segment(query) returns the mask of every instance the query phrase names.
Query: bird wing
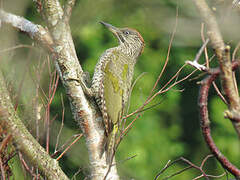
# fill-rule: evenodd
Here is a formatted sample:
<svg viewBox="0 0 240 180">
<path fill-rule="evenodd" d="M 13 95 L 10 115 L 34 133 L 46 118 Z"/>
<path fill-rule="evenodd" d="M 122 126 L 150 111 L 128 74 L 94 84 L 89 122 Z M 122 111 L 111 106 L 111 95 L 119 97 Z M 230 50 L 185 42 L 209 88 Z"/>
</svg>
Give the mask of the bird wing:
<svg viewBox="0 0 240 180">
<path fill-rule="evenodd" d="M 101 59 L 104 59 L 104 63 L 102 67 L 103 75 L 102 81 L 100 84 L 99 94 L 101 101 L 101 106 L 100 108 L 102 112 L 103 116 L 105 129 L 107 134 L 109 135 L 109 134 L 112 130 L 113 126 L 117 124 L 122 114 L 123 108 L 123 90 L 121 86 L 119 81 L 120 77 L 119 76 L 116 72 L 120 72 L 118 68 L 119 68 L 118 64 L 116 64 L 118 60 L 119 56 L 118 55 L 114 49 L 108 49 L 101 57 Z"/>
</svg>

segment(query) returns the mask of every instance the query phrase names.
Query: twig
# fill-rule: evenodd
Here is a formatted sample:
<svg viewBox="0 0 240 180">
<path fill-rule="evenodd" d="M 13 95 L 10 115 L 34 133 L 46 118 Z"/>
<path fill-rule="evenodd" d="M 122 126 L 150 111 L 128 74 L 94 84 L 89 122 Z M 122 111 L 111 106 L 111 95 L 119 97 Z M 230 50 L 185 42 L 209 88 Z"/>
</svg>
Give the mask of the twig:
<svg viewBox="0 0 240 180">
<path fill-rule="evenodd" d="M 209 179 L 205 173 L 202 169 L 202 168 L 197 166 L 188 160 L 182 157 L 181 156 L 181 160 L 182 160 L 188 164 L 192 167 L 200 171 L 204 177 L 208 180 Z"/>
<path fill-rule="evenodd" d="M 234 50 L 232 54 L 232 60 L 233 62 L 236 58 L 236 55 L 240 47 L 240 42 L 238 42 L 238 43 Z"/>
<path fill-rule="evenodd" d="M 216 176 L 218 175 L 210 175 L 206 174 L 207 177 L 212 178 L 220 178 L 226 175 L 226 172 L 223 173 L 223 174 Z M 203 174 L 199 176 L 193 179 L 193 180 L 197 180 L 202 178 L 203 176 L 204 178 Z"/>
<path fill-rule="evenodd" d="M 82 134 L 76 134 L 72 136 L 67 140 L 66 141 L 65 143 L 52 154 L 51 157 L 55 157 L 57 155 L 67 146 L 71 143 L 73 142 L 71 141 L 75 141 L 73 140 L 81 135 Z"/>
<path fill-rule="evenodd" d="M 210 61 L 208 56 L 207 45 L 204 49 L 205 58 L 206 62 L 206 68 L 208 69 L 210 67 L 209 64 Z M 204 31 L 204 23 L 202 23 L 201 26 L 201 38 L 203 42 L 207 41 L 205 40 Z"/>
<path fill-rule="evenodd" d="M 222 86 L 227 98 L 226 97 L 229 107 L 229 109 L 235 112 L 240 112 L 240 102 L 238 94 L 235 87 L 231 66 L 230 47 L 225 45 L 220 31 L 215 17 L 205 0 L 195 0 L 195 3 L 200 12 L 200 14 L 205 22 L 208 28 L 208 34 L 210 41 L 211 39 L 212 48 L 215 50 L 221 71 Z M 239 138 L 240 138 L 240 122 L 235 122 L 231 121 L 237 133 Z"/>
<path fill-rule="evenodd" d="M 225 98 L 220 91 L 215 82 L 212 83 L 215 90 L 216 90 L 217 94 L 226 105 L 228 104 Z"/>
<path fill-rule="evenodd" d="M 209 39 L 207 39 L 201 47 L 195 57 L 193 61 L 187 60 L 185 63 L 190 65 L 196 68 L 201 71 L 205 71 L 208 69 L 203 65 L 199 64 L 198 62 L 200 58 L 200 57 L 205 49 L 209 41 Z"/>
<path fill-rule="evenodd" d="M 161 180 L 166 180 L 171 178 L 182 173 L 183 172 L 189 169 L 194 168 L 201 172 L 201 175 L 193 179 L 195 180 L 199 179 L 203 177 L 205 177 L 205 179 L 214 178 L 219 178 L 225 175 L 227 173 L 224 173 L 218 176 L 210 175 L 206 174 L 203 170 L 203 167 L 207 160 L 211 157 L 213 157 L 213 155 L 209 155 L 205 157 L 201 163 L 201 165 L 199 166 L 196 165 L 191 162 L 185 158 L 181 157 L 180 158 L 173 161 L 169 160 L 162 170 L 155 176 L 154 180 L 157 180 L 161 174 L 171 166 L 176 163 L 182 161 L 188 164 L 189 166 L 186 167 L 166 177 Z"/>
<path fill-rule="evenodd" d="M 4 53 L 10 51 L 20 48 L 25 48 L 38 49 L 34 47 L 35 46 L 29 45 L 22 44 L 12 47 L 0 50 L 0 53 Z"/>
<path fill-rule="evenodd" d="M 63 154 L 60 154 L 58 158 L 55 160 L 59 161 L 62 157 L 72 146 L 73 145 L 84 135 L 82 134 L 80 134 L 67 148 L 61 153 Z"/>
<path fill-rule="evenodd" d="M 76 176 L 82 171 L 82 167 L 81 169 L 80 167 L 76 173 L 75 172 L 71 179 L 74 180 L 76 180 Z"/>
<path fill-rule="evenodd" d="M 188 166 L 184 168 L 183 169 L 178 171 L 175 173 L 173 173 L 173 174 L 166 177 L 161 180 L 166 180 L 171 178 L 182 173 L 187 170 L 193 168 L 192 166 Z"/>
<path fill-rule="evenodd" d="M 36 174 L 34 174 L 33 170 L 30 169 L 23 157 L 21 153 L 19 151 L 18 156 L 19 154 L 19 158 L 23 166 L 28 173 L 29 171 L 29 173 L 32 177 L 36 177 Z"/>
<path fill-rule="evenodd" d="M 61 126 L 58 133 L 55 147 L 54 153 L 57 151 L 59 140 L 61 134 L 64 124 L 64 120 L 65 108 L 62 94 L 61 93 L 61 97 L 62 109 L 63 107 L 62 112 L 62 117 Z"/>
<path fill-rule="evenodd" d="M 169 160 L 159 173 L 155 176 L 154 180 L 157 180 L 160 175 L 171 166 L 176 163 L 180 161 L 181 161 L 180 157 L 179 159 L 177 159 L 173 161 Z"/>
<path fill-rule="evenodd" d="M 138 155 L 134 155 L 132 156 L 120 161 L 113 164 L 112 165 L 112 166 L 116 166 L 117 164 L 121 164 L 136 157 Z"/>
<path fill-rule="evenodd" d="M 210 154 L 206 156 L 202 162 L 200 166 L 201 170 L 202 169 L 206 162 L 209 158 L 214 157 L 214 155 L 212 154 Z"/>
</svg>

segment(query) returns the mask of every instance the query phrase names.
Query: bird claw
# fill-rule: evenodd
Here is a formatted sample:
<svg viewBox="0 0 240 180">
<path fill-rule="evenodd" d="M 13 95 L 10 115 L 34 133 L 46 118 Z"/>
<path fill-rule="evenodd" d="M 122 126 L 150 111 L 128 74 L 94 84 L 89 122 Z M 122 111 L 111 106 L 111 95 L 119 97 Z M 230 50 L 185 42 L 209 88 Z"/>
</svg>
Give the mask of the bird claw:
<svg viewBox="0 0 240 180">
<path fill-rule="evenodd" d="M 91 86 L 91 82 L 89 72 L 82 72 L 81 76 L 80 77 L 80 84 L 83 90 L 84 94 L 85 94 L 90 97 L 93 97 L 93 93 L 90 87 Z"/>
</svg>

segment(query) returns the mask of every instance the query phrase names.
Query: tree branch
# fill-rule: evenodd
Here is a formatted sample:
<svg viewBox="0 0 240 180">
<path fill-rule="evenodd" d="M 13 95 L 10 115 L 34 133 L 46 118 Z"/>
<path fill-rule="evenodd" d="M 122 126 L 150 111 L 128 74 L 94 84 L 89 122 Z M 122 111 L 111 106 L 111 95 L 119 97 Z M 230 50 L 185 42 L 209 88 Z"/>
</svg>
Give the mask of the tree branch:
<svg viewBox="0 0 240 180">
<path fill-rule="evenodd" d="M 200 117 L 202 132 L 206 142 L 209 148 L 225 169 L 226 169 L 231 173 L 238 179 L 240 179 L 240 170 L 231 163 L 220 151 L 215 144 L 214 141 L 211 136 L 210 121 L 208 115 L 208 111 L 207 107 L 208 103 L 208 95 L 209 89 L 213 81 L 219 76 L 220 72 L 221 72 L 219 68 L 212 70 L 211 75 L 210 75 L 203 80 L 201 81 L 201 85 L 199 95 L 199 99 L 198 103 L 200 110 Z M 232 66 L 233 69 L 235 69 L 240 65 L 240 61 L 235 61 Z"/>
<path fill-rule="evenodd" d="M 7 129 L 11 134 L 13 139 L 16 144 L 16 148 L 25 155 L 32 165 L 38 167 L 42 175 L 48 179 L 58 179 L 67 180 L 68 178 L 67 177 L 61 169 L 57 161 L 51 158 L 50 157 L 41 146 L 28 131 L 17 115 L 12 104 L 5 84 L 4 79 L 1 72 L 0 73 L 0 123 L 1 125 L 5 125 Z"/>
<path fill-rule="evenodd" d="M 235 114 L 240 114 L 240 100 L 237 92 L 235 88 L 234 82 L 235 82 L 232 71 L 231 66 L 230 50 L 230 46 L 225 45 L 223 40 L 216 20 L 212 12 L 205 1 L 206 0 L 195 0 L 195 3 L 198 8 L 203 19 L 207 25 L 208 31 L 208 35 L 211 41 L 212 46 L 217 56 L 220 67 L 221 72 L 222 86 L 227 98 L 228 106 L 230 111 L 231 111 Z M 232 121 L 239 138 L 240 138 L 240 122 L 234 121 Z"/>
<path fill-rule="evenodd" d="M 49 32 L 40 26 L 39 25 L 35 25 L 29 21 L 21 17 L 2 11 L 0 11 L 0 20 L 8 23 L 26 33 L 45 47 L 55 61 L 55 66 L 66 91 L 71 106 L 71 110 L 74 118 L 78 123 L 80 125 L 86 139 L 86 144 L 88 148 L 91 172 L 91 179 L 103 179 L 108 169 L 105 153 L 101 156 L 103 147 L 104 135 L 104 128 L 102 124 L 102 116 L 98 109 L 94 100 L 86 98 L 81 86 L 81 80 L 83 72 L 78 60 L 72 38 L 69 23 L 63 19 L 63 10 L 58 0 L 45 0 L 43 3 L 43 10 L 44 18 L 48 25 Z M 119 179 L 117 172 L 116 166 L 113 166 L 106 179 Z M 32 25 L 28 28 L 29 26 L 15 26 L 13 22 L 17 21 L 21 24 L 27 24 Z M 47 41 L 50 39 L 44 38 L 46 34 L 52 41 Z M 14 19 L 8 18 L 10 17 L 14 17 Z M 6 19 L 10 19 L 7 22 Z"/>
<path fill-rule="evenodd" d="M 65 22 L 69 22 L 72 12 L 72 9 L 75 4 L 75 1 L 77 0 L 68 0 L 66 4 L 65 3 L 64 14 L 64 18 Z"/>
</svg>

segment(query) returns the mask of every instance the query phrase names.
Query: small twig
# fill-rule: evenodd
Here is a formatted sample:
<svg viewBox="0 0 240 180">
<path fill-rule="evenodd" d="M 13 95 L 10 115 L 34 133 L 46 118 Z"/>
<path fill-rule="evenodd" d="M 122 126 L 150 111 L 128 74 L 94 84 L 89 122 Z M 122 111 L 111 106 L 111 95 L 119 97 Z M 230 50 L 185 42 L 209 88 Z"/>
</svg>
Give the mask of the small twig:
<svg viewBox="0 0 240 180">
<path fill-rule="evenodd" d="M 48 100 L 46 114 L 46 126 L 47 130 L 46 135 L 46 150 L 48 154 L 49 152 L 50 130 L 50 107 L 54 98 L 58 84 L 59 80 L 59 76 L 56 71 L 56 70 L 52 73 L 51 74 L 50 61 L 48 60 L 49 63 L 48 64 L 49 71 L 50 77 L 49 87 L 48 96 Z"/>
<path fill-rule="evenodd" d="M 64 125 L 64 120 L 65 108 L 62 94 L 61 93 L 61 97 L 62 109 L 63 107 L 62 112 L 62 117 L 61 126 L 58 133 L 56 143 L 54 152 L 56 152 L 58 147 L 59 141 L 60 136 Z"/>
<path fill-rule="evenodd" d="M 160 175 L 163 174 L 164 170 L 165 171 L 171 166 L 178 162 L 182 161 L 181 158 L 179 158 L 173 161 L 169 160 L 159 173 L 155 176 L 154 180 L 157 180 Z"/>
<path fill-rule="evenodd" d="M 225 98 L 220 91 L 215 82 L 212 83 L 215 90 L 216 90 L 217 94 L 226 105 L 228 104 Z"/>
<path fill-rule="evenodd" d="M 218 175 L 207 175 L 209 174 L 205 175 L 210 178 L 220 178 L 226 175 L 226 172 L 223 173 L 223 174 L 216 176 Z M 197 180 L 202 178 L 203 176 L 204 178 L 203 174 L 199 176 L 193 179 L 193 180 Z"/>
<path fill-rule="evenodd" d="M 202 162 L 200 166 L 201 170 L 202 169 L 206 162 L 209 158 L 214 157 L 214 155 L 212 154 L 210 154 L 206 156 Z"/>
<path fill-rule="evenodd" d="M 178 171 L 175 173 L 173 173 L 173 174 L 166 177 L 161 180 L 166 180 L 171 178 L 182 173 L 187 170 L 193 168 L 192 166 L 188 166 L 184 168 L 183 169 Z"/>
<path fill-rule="evenodd" d="M 29 174 L 33 177 L 36 177 L 36 174 L 33 173 L 33 170 L 30 169 L 23 157 L 21 153 L 19 152 L 18 154 L 21 162 L 26 171 L 30 173 Z"/>
<path fill-rule="evenodd" d="M 134 115 L 143 110 L 144 107 L 148 104 L 158 95 L 169 90 L 176 85 L 181 82 L 187 79 L 186 77 L 187 77 L 191 76 L 195 71 L 196 73 L 196 70 L 191 73 L 183 79 L 178 81 L 173 84 L 175 85 L 172 85 L 167 88 L 166 89 L 167 85 L 168 85 L 177 77 L 186 65 L 184 64 L 175 74 L 157 93 L 152 96 L 154 96 L 153 98 L 149 96 L 146 100 L 143 105 L 133 112 L 129 114 L 122 118 L 124 119 L 128 118 Z"/>
<path fill-rule="evenodd" d="M 188 164 L 189 166 L 186 167 L 166 177 L 161 180 L 166 180 L 171 178 L 182 173 L 183 172 L 189 169 L 194 168 L 201 172 L 203 174 L 193 179 L 199 179 L 203 177 L 205 177 L 205 179 L 214 178 L 218 178 L 223 176 L 227 173 L 224 173 L 218 176 L 210 175 L 206 174 L 203 170 L 203 167 L 206 162 L 210 157 L 214 157 L 213 155 L 209 155 L 205 157 L 201 163 L 201 165 L 199 167 L 191 162 L 185 158 L 181 157 L 180 158 L 173 161 L 169 160 L 162 170 L 155 176 L 154 180 L 157 180 L 161 174 L 171 166 L 176 163 L 182 161 Z"/>
<path fill-rule="evenodd" d="M 76 176 L 82 171 L 82 167 L 81 169 L 80 167 L 76 173 L 75 172 L 71 179 L 72 180 L 76 180 Z"/>
<path fill-rule="evenodd" d="M 209 179 L 205 173 L 202 169 L 202 168 L 197 166 L 188 160 L 182 157 L 180 159 L 182 160 L 194 168 L 200 171 L 204 177 L 208 180 Z"/>
<path fill-rule="evenodd" d="M 51 155 L 51 157 L 55 157 L 57 155 L 67 146 L 71 143 L 72 143 L 73 140 L 81 135 L 82 134 L 77 134 L 72 136 L 67 140 L 66 141 L 66 142 Z"/>
<path fill-rule="evenodd" d="M 190 65 L 201 71 L 206 71 L 207 69 L 205 66 L 198 63 L 199 60 L 201 55 L 205 49 L 209 41 L 209 39 L 207 39 L 201 47 L 196 55 L 194 60 L 193 61 L 187 60 L 185 63 Z"/>
<path fill-rule="evenodd" d="M 38 49 L 34 47 L 35 46 L 29 45 L 21 44 L 13 47 L 12 47 L 1 50 L 0 49 L 0 53 L 4 53 L 10 51 L 20 48 L 25 48 Z"/>
<path fill-rule="evenodd" d="M 210 61 L 208 56 L 207 45 L 204 49 L 205 58 L 206 62 L 206 68 L 209 69 L 210 65 L 209 67 L 209 63 Z M 206 41 L 204 34 L 204 23 L 202 23 L 201 26 L 201 37 L 203 42 L 207 42 Z"/>
<path fill-rule="evenodd" d="M 165 88 L 166 85 L 152 96 L 147 98 L 147 99 L 142 106 L 135 111 L 131 113 L 124 117 L 122 118 L 125 119 L 136 114 L 137 114 L 137 116 L 132 121 L 124 130 L 121 135 L 117 142 L 119 143 L 123 137 L 127 134 L 132 127 L 134 123 L 140 116 L 140 114 L 138 114 L 138 113 L 142 111 L 145 106 L 151 102 L 154 98 L 160 94 L 164 93 L 168 91 L 178 84 L 187 79 L 196 71 L 193 71 L 193 72 L 189 74 L 183 78 L 177 81 L 171 85 L 169 87 Z M 177 77 L 177 74 L 180 73 L 180 72 L 184 66 L 186 65 L 182 66 L 183 67 L 179 69 L 177 73 L 169 80 L 169 82 L 173 80 L 174 79 L 173 77 Z"/>
<path fill-rule="evenodd" d="M 232 54 L 232 60 L 233 62 L 236 58 L 236 55 L 240 47 L 240 42 L 238 42 L 238 43 L 234 50 Z"/>
<path fill-rule="evenodd" d="M 56 160 L 59 161 L 62 157 L 72 146 L 73 145 L 84 135 L 82 134 L 80 134 L 67 148 L 62 152 Z"/>
<path fill-rule="evenodd" d="M 136 157 L 138 155 L 134 155 L 132 156 L 120 161 L 113 164 L 112 165 L 112 166 L 116 166 L 117 164 L 121 164 Z"/>
</svg>

